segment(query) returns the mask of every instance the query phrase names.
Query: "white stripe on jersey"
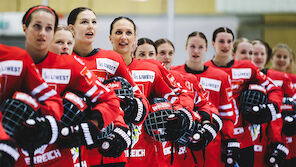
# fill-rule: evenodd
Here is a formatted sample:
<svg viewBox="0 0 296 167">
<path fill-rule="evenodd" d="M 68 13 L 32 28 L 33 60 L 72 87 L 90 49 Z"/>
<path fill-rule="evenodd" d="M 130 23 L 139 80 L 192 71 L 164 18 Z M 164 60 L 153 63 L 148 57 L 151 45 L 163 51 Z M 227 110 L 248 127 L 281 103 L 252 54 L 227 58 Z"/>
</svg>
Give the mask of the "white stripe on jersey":
<svg viewBox="0 0 296 167">
<path fill-rule="evenodd" d="M 169 101 L 169 96 L 176 96 L 174 92 L 170 92 L 170 93 L 165 94 L 164 98 L 168 99 Z M 172 97 L 170 101 L 172 103 L 173 103 L 179 98 L 177 97 Z"/>
<path fill-rule="evenodd" d="M 98 94 L 100 95 L 98 95 L 91 100 L 93 103 L 96 102 L 99 97 L 105 92 L 102 91 Z"/>
<path fill-rule="evenodd" d="M 89 90 L 84 94 L 88 97 L 91 97 L 98 89 L 98 87 L 96 85 L 94 86 Z"/>
<path fill-rule="evenodd" d="M 230 103 L 231 104 L 221 105 L 220 104 L 219 109 L 224 110 L 231 109 L 232 108 L 232 104 Z"/>
<path fill-rule="evenodd" d="M 232 116 L 233 115 L 233 111 L 228 111 L 230 112 L 219 112 L 219 115 L 224 117 L 225 116 Z"/>
<path fill-rule="evenodd" d="M 46 93 L 42 96 L 38 98 L 38 101 L 44 101 L 53 96 L 57 94 L 58 93 L 54 90 L 52 90 Z"/>
<path fill-rule="evenodd" d="M 32 90 L 31 94 L 34 96 L 42 91 L 47 88 L 48 88 L 48 87 L 47 83 L 44 83 L 38 86 L 34 89 Z"/>
</svg>

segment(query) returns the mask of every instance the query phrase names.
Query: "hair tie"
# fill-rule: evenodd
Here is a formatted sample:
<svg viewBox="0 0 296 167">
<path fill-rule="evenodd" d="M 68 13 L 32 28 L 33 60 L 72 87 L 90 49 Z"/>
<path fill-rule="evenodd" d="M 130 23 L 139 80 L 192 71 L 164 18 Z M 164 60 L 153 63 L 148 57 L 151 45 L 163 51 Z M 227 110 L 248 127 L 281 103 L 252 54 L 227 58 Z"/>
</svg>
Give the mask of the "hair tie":
<svg viewBox="0 0 296 167">
<path fill-rule="evenodd" d="M 52 9 L 46 6 L 37 6 L 33 8 L 28 12 L 28 13 L 26 17 L 25 22 L 26 23 L 28 18 L 31 14 L 33 12 L 38 9 L 45 9 L 49 10 L 55 17 L 55 14 Z"/>
</svg>

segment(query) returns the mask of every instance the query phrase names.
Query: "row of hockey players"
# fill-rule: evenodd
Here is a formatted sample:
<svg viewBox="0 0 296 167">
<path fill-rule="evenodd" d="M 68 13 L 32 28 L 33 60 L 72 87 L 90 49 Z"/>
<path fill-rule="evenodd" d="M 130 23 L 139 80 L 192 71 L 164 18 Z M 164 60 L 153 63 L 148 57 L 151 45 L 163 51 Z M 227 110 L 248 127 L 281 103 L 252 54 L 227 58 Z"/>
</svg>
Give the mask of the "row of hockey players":
<svg viewBox="0 0 296 167">
<path fill-rule="evenodd" d="M 294 91 L 290 80 L 286 74 L 265 70 L 261 73 L 260 58 L 271 54 L 263 41 L 245 42 L 252 47 L 240 49 L 240 43 L 235 44 L 233 52 L 240 52 L 244 54 L 254 53 L 252 59 L 258 67 L 249 61 L 239 61 L 229 59 L 235 34 L 228 28 L 217 28 L 213 35 L 213 45 L 216 51 L 213 60 L 203 63 L 207 48 L 207 38 L 200 32 L 193 32 L 187 37 L 186 49 L 190 58 L 184 65 L 171 68 L 174 46 L 169 40 L 161 39 L 154 43 L 148 39 L 140 39 L 135 51 L 136 33 L 135 23 L 127 17 L 118 17 L 111 22 L 110 37 L 114 52 L 98 48 L 94 49 L 92 45 L 95 39 L 97 28 L 96 14 L 90 9 L 82 7 L 72 10 L 68 18 L 69 29 L 62 26 L 57 27 L 58 19 L 53 9 L 45 6 L 36 6 L 29 9 L 23 17 L 23 27 L 26 37 L 26 50 L 34 61 L 40 74 L 33 69 L 42 84 L 32 87 L 33 79 L 15 82 L 8 94 L 6 90 L 11 76 L 21 76 L 14 73 L 18 70 L 22 71 L 24 60 L 14 61 L 17 54 L 23 58 L 25 52 L 16 48 L 2 47 L 9 56 L 2 60 L 1 88 L 5 93 L 1 93 L 2 113 L 2 123 L 7 134 L 3 140 L 4 145 L 0 149 L 2 154 L 8 157 L 3 163 L 15 162 L 15 166 L 26 166 L 30 165 L 41 166 L 138 166 L 233 166 L 237 164 L 244 166 L 259 166 L 280 164 L 288 154 L 287 143 L 290 150 L 294 150 L 293 145 L 295 120 L 293 101 L 282 105 L 283 96 L 292 97 Z M 28 111 L 32 115 L 24 116 L 24 109 L 17 104 L 30 97 L 19 99 L 17 94 L 10 99 L 15 91 L 22 91 L 31 95 L 47 107 L 33 107 L 35 112 Z M 282 108 L 288 120 L 280 119 Z M 157 52 L 156 58 L 165 64 L 166 68 L 154 58 Z M 270 79 L 281 80 L 281 84 L 276 83 Z M 256 52 L 256 44 L 262 49 Z M 57 94 L 63 97 L 63 105 Z M 75 40 L 73 54 L 71 46 Z M 29 81 L 28 88 L 22 86 Z M 56 101 L 47 105 L 52 98 Z M 15 143 L 19 151 L 13 149 Z M 293 157 L 293 152 L 290 151 L 289 157 Z M 43 115 L 53 115 L 55 119 L 51 117 Z M 55 128 L 52 124 L 59 124 Z M 47 88 L 50 93 L 44 92 Z M 23 84 L 17 88 L 17 84 Z M 22 118 L 18 121 L 14 118 Z M 148 56 L 143 55 L 146 51 Z"/>
</svg>

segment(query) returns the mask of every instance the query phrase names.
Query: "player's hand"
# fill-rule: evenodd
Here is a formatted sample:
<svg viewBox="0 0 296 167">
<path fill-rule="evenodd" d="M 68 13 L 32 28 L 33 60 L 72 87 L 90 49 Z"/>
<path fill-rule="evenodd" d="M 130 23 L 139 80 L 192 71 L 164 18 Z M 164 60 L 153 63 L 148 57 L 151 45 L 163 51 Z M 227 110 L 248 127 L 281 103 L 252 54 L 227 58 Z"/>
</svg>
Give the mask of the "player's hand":
<svg viewBox="0 0 296 167">
<path fill-rule="evenodd" d="M 181 137 L 186 131 L 192 128 L 193 124 L 193 118 L 191 114 L 187 109 L 183 108 L 173 112 L 173 114 L 169 115 L 166 121 L 167 121 L 165 124 L 165 136 L 166 140 L 171 141 L 175 141 Z"/>
<path fill-rule="evenodd" d="M 108 157 L 114 157 L 112 158 L 119 157 L 123 152 L 123 151 L 129 147 L 131 143 L 130 134 L 131 136 L 129 129 L 128 129 L 124 127 L 116 127 L 112 132 L 105 137 L 98 141 L 98 150 L 103 156 Z"/>
<path fill-rule="evenodd" d="M 228 167 L 234 167 L 235 163 L 239 161 L 238 160 L 240 156 L 239 152 L 240 148 L 240 143 L 235 139 L 227 139 L 227 140 L 223 142 L 222 148 L 222 152 L 221 157 L 222 155 L 222 159 L 225 163 L 225 166 Z"/>
<path fill-rule="evenodd" d="M 142 121 L 145 117 L 146 113 L 146 109 L 141 99 L 137 98 L 132 98 L 125 96 L 127 97 L 122 98 L 120 104 L 121 107 L 124 111 L 124 119 L 126 123 L 127 124 L 134 123 L 138 123 Z"/>
<path fill-rule="evenodd" d="M 270 151 L 267 155 L 266 159 L 266 163 L 270 166 L 281 165 L 286 158 L 289 152 L 288 148 L 282 143 L 272 143 L 270 146 Z"/>
<path fill-rule="evenodd" d="M 46 116 L 44 117 L 38 117 L 33 119 L 29 119 L 24 122 L 23 121 L 23 126 L 22 126 L 17 130 L 15 135 L 14 138 L 17 144 L 22 148 L 28 151 L 33 150 L 34 150 L 45 144 L 50 144 L 55 143 L 58 137 L 58 124 L 56 120 L 51 116 Z"/>
</svg>

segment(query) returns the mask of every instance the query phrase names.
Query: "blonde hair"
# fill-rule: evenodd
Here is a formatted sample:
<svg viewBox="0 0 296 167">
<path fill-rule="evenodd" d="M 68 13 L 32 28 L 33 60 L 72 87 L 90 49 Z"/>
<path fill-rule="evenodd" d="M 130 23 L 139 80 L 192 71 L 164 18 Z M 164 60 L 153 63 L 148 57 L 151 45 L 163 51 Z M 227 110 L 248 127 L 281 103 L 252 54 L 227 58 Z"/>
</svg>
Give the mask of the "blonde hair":
<svg viewBox="0 0 296 167">
<path fill-rule="evenodd" d="M 251 44 L 251 43 L 247 38 L 241 37 L 243 38 L 238 38 L 233 44 L 233 53 L 236 53 L 238 45 L 242 42 L 247 42 Z"/>
<path fill-rule="evenodd" d="M 60 31 L 63 30 L 71 32 L 72 36 L 74 37 L 73 33 L 71 31 L 68 26 L 67 26 L 63 24 L 59 24 L 57 27 L 56 31 Z"/>
<path fill-rule="evenodd" d="M 294 73 L 295 71 L 294 65 L 295 63 L 294 64 L 295 60 L 295 55 L 291 48 L 286 44 L 284 43 L 279 43 L 275 45 L 272 50 L 272 54 L 271 58 L 273 58 L 273 57 L 278 50 L 279 49 L 286 49 L 288 51 L 289 55 L 288 55 L 290 59 L 290 63 L 285 72 L 290 73 Z M 271 65 L 272 70 L 273 69 L 273 65 Z"/>
</svg>

